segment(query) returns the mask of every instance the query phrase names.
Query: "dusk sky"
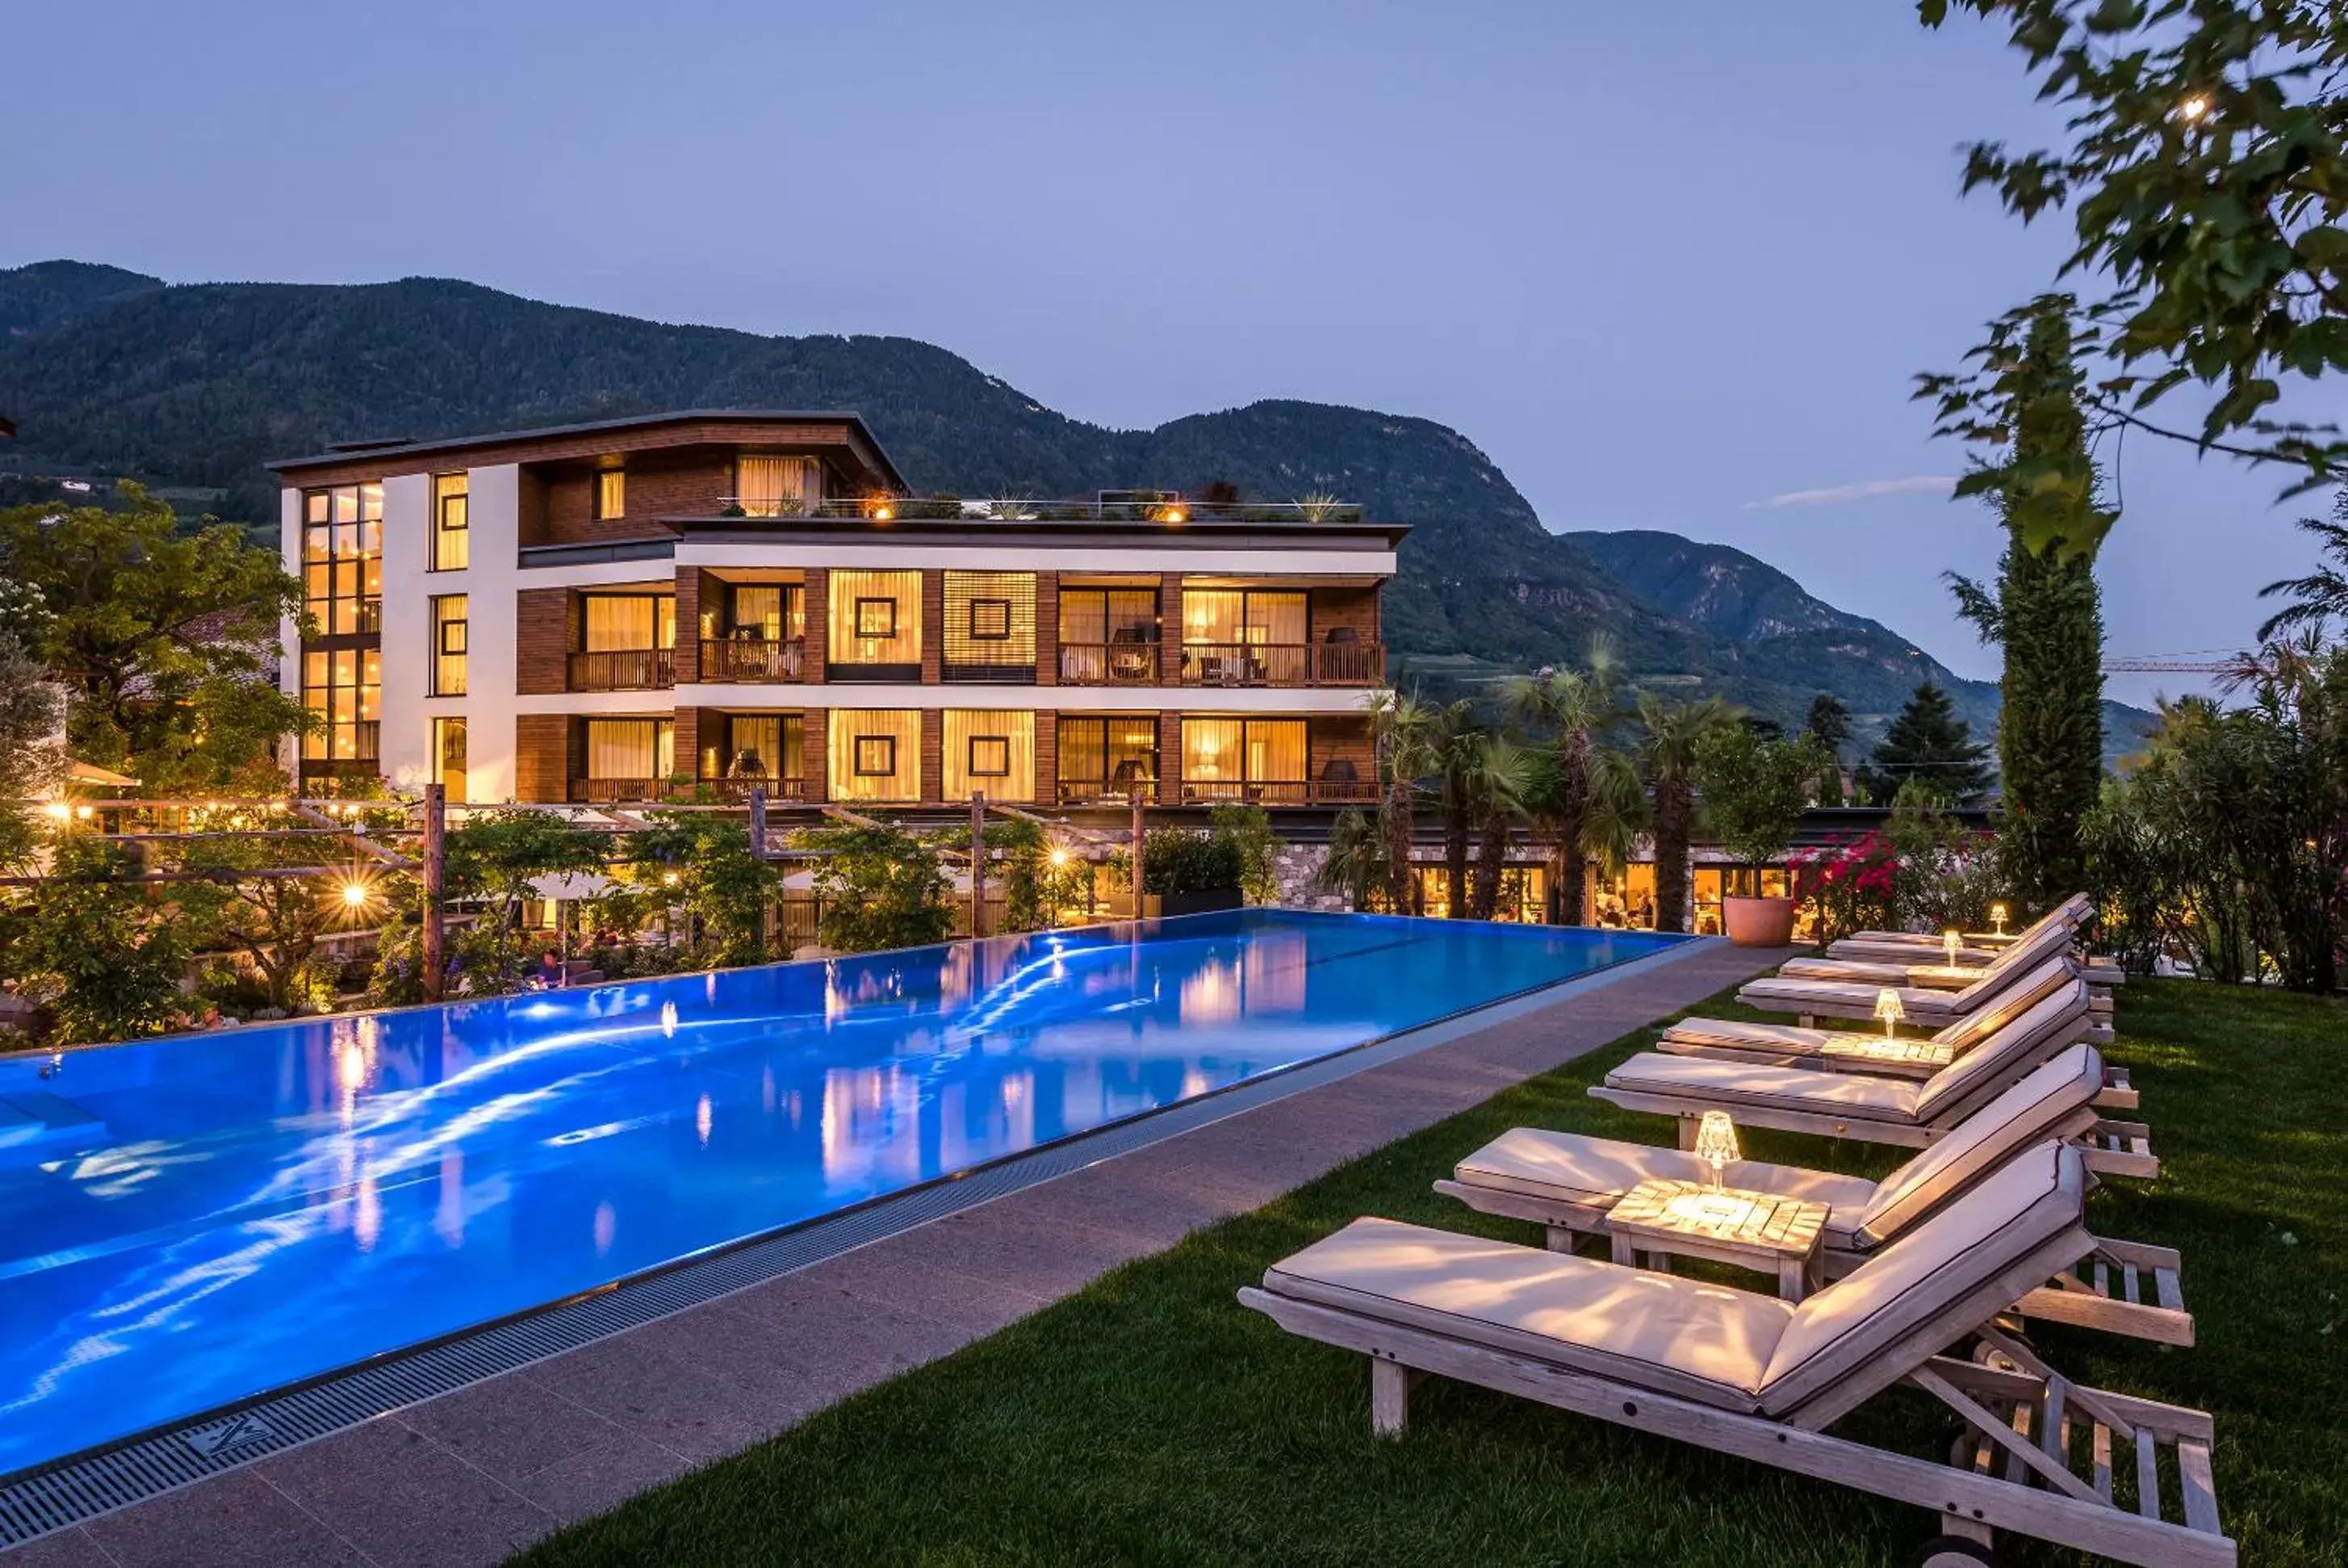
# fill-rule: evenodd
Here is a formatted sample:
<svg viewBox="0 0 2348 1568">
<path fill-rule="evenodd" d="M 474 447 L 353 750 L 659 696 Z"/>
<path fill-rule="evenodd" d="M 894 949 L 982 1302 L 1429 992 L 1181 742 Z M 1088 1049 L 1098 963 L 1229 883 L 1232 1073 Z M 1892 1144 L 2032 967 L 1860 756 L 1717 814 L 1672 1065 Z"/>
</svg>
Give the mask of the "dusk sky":
<svg viewBox="0 0 2348 1568">
<path fill-rule="evenodd" d="M 1553 529 L 1661 528 L 1748 548 L 1837 605 L 1882 619 L 1965 673 L 1994 678 L 1997 659 L 1952 618 L 1941 570 L 1992 571 L 2001 538 L 1986 513 L 1940 494 L 1965 459 L 1907 396 L 1914 372 L 1953 365 L 1986 318 L 2050 282 L 2067 228 L 2024 231 L 1988 197 L 1959 198 L 1959 144 L 1975 136 L 2043 137 L 2053 126 L 1997 33 L 1971 22 L 1927 34 L 1906 4 L 1196 4 L 740 5 L 113 5 L 12 6 L 9 190 L 0 266 L 67 256 L 197 281 L 369 282 L 418 274 L 460 277 L 542 300 L 768 333 L 896 333 L 938 343 L 1071 416 L 1127 427 L 1280 395 L 1416 414 L 1456 426 L 1500 464 Z M 2273 477 L 2133 437 L 2116 467 L 2124 516 L 2102 563 L 2111 651 L 2140 655 L 2241 645 L 2259 619 L 2255 588 L 2312 559 Z M 2197 682 L 2115 679 L 2129 701 Z"/>
</svg>

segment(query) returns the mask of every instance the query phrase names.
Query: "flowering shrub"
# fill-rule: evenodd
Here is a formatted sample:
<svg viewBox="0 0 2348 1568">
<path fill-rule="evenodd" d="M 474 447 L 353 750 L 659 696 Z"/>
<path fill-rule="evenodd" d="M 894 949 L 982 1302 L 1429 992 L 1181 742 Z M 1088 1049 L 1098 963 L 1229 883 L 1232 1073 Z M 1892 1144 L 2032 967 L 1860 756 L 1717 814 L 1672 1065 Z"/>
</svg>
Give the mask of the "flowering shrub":
<svg viewBox="0 0 2348 1568">
<path fill-rule="evenodd" d="M 1813 923 L 1818 942 L 1827 944 L 1860 929 L 1894 927 L 1899 915 L 1900 858 L 1888 835 L 1872 830 L 1858 837 L 1797 853 L 1790 859 L 1797 901 Z"/>
</svg>

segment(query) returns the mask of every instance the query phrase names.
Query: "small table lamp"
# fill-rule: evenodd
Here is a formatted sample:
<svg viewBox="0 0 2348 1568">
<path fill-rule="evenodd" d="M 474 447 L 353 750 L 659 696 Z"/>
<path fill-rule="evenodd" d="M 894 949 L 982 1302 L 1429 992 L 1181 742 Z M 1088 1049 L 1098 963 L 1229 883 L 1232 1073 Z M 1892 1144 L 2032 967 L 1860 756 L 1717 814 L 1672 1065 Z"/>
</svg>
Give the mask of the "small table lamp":
<svg viewBox="0 0 2348 1568">
<path fill-rule="evenodd" d="M 2007 905 L 2002 902 L 1996 902 L 1990 906 L 1990 915 L 1993 921 L 1994 933 L 2001 938 L 2004 935 L 2003 927 L 2007 920 L 2009 913 Z"/>
<path fill-rule="evenodd" d="M 1904 1016 L 1904 1010 L 1899 992 L 1890 987 L 1879 989 L 1875 1006 L 1875 1015 L 1885 1022 L 1887 1038 L 1895 1038 L 1897 1026 Z"/>
<path fill-rule="evenodd" d="M 1958 967 L 1958 957 L 1962 944 L 1962 934 L 1958 928 L 1952 927 L 1944 929 L 1942 939 L 1946 966 L 1952 969 Z"/>
<path fill-rule="evenodd" d="M 1725 1165 L 1741 1158 L 1738 1142 L 1733 1122 L 1727 1112 L 1715 1110 L 1703 1112 L 1694 1150 L 1695 1156 L 1709 1165 L 1712 1171 L 1712 1189 L 1715 1194 L 1722 1192 L 1722 1179 Z"/>
</svg>

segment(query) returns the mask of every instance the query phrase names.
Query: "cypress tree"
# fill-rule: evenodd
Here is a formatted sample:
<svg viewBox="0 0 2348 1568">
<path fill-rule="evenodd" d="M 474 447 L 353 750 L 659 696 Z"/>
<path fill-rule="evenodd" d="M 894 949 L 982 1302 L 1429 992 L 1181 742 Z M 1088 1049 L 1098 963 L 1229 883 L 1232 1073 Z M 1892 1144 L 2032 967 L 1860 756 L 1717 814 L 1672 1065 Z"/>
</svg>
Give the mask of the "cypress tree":
<svg viewBox="0 0 2348 1568">
<path fill-rule="evenodd" d="M 2012 445 L 1988 491 L 2004 520 L 2009 536 L 1994 592 L 1954 578 L 1960 608 L 1988 641 L 2003 643 L 2002 708 L 1997 741 L 2003 796 L 1998 857 L 2013 897 L 2034 915 L 2082 889 L 2087 881 L 2081 825 L 2098 799 L 2103 776 L 2102 673 L 2103 634 L 2094 563 L 2095 550 L 2115 515 L 2099 507 L 2068 321 L 2050 313 L 2034 323 L 2005 378 Z M 2019 524 L 2026 507 L 2044 524 L 2051 515 L 2058 527 L 2044 548 L 2031 548 Z"/>
</svg>

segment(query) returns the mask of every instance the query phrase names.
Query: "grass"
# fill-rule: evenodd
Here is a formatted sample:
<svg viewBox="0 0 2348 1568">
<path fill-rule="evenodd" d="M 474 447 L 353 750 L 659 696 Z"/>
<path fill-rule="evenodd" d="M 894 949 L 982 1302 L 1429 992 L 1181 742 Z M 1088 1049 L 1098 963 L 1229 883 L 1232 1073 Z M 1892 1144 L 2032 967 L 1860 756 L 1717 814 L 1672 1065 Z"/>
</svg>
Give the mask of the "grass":
<svg viewBox="0 0 2348 1568">
<path fill-rule="evenodd" d="M 1584 1094 L 1612 1063 L 1653 1038 L 1645 1030 L 1334 1172 L 1272 1205 L 1216 1225 L 950 1358 L 829 1409 L 789 1432 L 549 1539 L 519 1560 L 536 1568 L 590 1563 L 1409 1563 L 1873 1564 L 1901 1562 L 1931 1532 L 1921 1512 L 1459 1385 L 1431 1381 L 1416 1396 L 1412 1433 L 1397 1444 L 1371 1440 L 1362 1358 L 1288 1337 L 1232 1299 L 1272 1261 L 1365 1212 L 1529 1241 L 1532 1228 L 1475 1215 L 1428 1190 L 1458 1157 L 1509 1126 L 1530 1123 L 1655 1141 L 1668 1129 Z M 2100 1233 L 2178 1246 L 2200 1344 L 2179 1350 L 2045 1326 L 2034 1336 L 2056 1364 L 2084 1382 L 2209 1409 L 2217 1416 L 2218 1500 L 2247 1563 L 2348 1563 L 2348 1095 L 2342 1092 L 2348 1006 L 2180 981 L 2127 987 L 2113 1058 L 2133 1067 L 2166 1172 L 2156 1184 L 2113 1181 L 2089 1200 Z M 1944 1451 L 1954 1420 L 1919 1394 L 1881 1398 L 1838 1430 L 1919 1452 Z M 1756 1157 L 1878 1173 L 1897 1155 L 1795 1135 L 1749 1132 Z M 2008 1539 L 2008 1563 L 2075 1562 L 2069 1554 Z M 1735 1012 L 1725 996 L 1693 1010 Z"/>
</svg>

